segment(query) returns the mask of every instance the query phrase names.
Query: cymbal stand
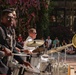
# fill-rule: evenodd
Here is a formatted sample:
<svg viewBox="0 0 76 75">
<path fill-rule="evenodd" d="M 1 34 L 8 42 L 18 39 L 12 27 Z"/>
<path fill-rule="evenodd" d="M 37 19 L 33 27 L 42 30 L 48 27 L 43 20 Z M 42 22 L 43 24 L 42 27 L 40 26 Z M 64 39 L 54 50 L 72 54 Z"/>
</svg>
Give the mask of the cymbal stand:
<svg viewBox="0 0 76 75">
<path fill-rule="evenodd" d="M 58 75 L 59 75 L 59 66 L 60 56 L 60 52 L 58 52 Z"/>
<path fill-rule="evenodd" d="M 47 54 L 47 48 L 45 48 L 45 54 Z"/>
<path fill-rule="evenodd" d="M 65 54 L 63 64 L 63 72 L 66 73 L 67 71 L 67 64 L 66 59 L 67 61 L 67 53 L 66 52 L 67 48 L 65 48 Z"/>
<path fill-rule="evenodd" d="M 46 75 L 52 75 L 52 67 L 51 63 L 48 63 L 47 67 L 46 67 L 45 71 L 47 71 Z"/>
<path fill-rule="evenodd" d="M 53 53 L 51 53 L 51 57 L 53 57 Z"/>
<path fill-rule="evenodd" d="M 65 47 L 65 64 L 66 62 L 66 55 L 67 57 L 66 52 L 67 49 Z"/>
</svg>

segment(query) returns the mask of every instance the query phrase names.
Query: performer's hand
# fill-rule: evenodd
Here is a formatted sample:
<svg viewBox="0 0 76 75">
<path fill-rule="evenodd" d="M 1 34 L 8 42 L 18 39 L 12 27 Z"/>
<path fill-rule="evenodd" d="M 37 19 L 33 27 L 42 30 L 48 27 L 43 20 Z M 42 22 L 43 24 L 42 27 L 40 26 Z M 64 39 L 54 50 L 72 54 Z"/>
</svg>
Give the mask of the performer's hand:
<svg viewBox="0 0 76 75">
<path fill-rule="evenodd" d="M 4 51 L 0 51 L 0 58 L 4 57 L 5 56 L 5 52 Z"/>
<path fill-rule="evenodd" d="M 25 50 L 23 51 L 27 54 L 31 54 L 33 53 L 29 50 Z"/>
<path fill-rule="evenodd" d="M 24 64 L 27 68 L 28 67 L 32 68 L 31 64 L 29 62 L 25 61 L 24 60 Z"/>
<path fill-rule="evenodd" d="M 20 50 L 17 46 L 16 49 L 19 53 L 20 51 Z"/>
<path fill-rule="evenodd" d="M 4 48 L 3 51 L 4 51 L 6 56 L 11 56 L 12 55 L 12 51 L 7 48 Z"/>
</svg>

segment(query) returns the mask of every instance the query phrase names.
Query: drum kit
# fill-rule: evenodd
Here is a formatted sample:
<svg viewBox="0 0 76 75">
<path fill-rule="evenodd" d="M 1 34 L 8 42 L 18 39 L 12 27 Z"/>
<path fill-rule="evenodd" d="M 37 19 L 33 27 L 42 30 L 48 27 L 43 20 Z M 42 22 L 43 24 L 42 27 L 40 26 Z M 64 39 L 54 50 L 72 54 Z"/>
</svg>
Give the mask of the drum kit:
<svg viewBox="0 0 76 75">
<path fill-rule="evenodd" d="M 71 44 L 68 44 L 60 47 L 54 48 L 50 50 L 47 50 L 46 54 L 44 53 L 42 55 L 41 54 L 39 58 L 40 58 L 40 61 L 37 66 L 33 66 L 31 64 L 32 68 L 29 67 L 23 66 L 26 69 L 27 72 L 33 73 L 34 75 L 38 74 L 38 75 L 43 75 L 41 74 L 42 72 L 46 72 L 47 71 L 47 72 L 50 72 L 51 74 L 48 75 L 52 75 L 52 68 L 55 67 L 56 61 L 55 61 L 55 58 L 53 56 L 49 56 L 55 53 L 58 53 L 58 59 L 57 62 L 58 62 L 58 66 L 59 66 L 59 58 L 60 58 L 60 55 L 59 55 L 60 51 L 62 51 L 64 49 L 72 45 L 75 47 L 75 41 L 74 40 L 75 40 L 75 37 L 76 35 L 73 37 L 72 42 Z M 37 47 L 38 46 L 38 48 L 35 49 L 35 50 L 33 50 L 33 53 L 40 53 L 45 51 L 45 48 L 44 47 L 39 47 L 40 46 L 44 44 L 44 41 L 43 40 L 33 40 L 33 41 L 29 42 L 27 44 L 28 47 Z M 16 56 L 24 56 L 27 57 L 28 55 L 25 54 L 15 54 L 13 53 L 13 55 L 16 55 Z M 65 59 L 66 59 L 66 51 L 65 51 Z M 58 69 L 58 75 L 59 75 L 59 69 Z M 65 60 L 66 61 L 66 60 Z M 34 62 L 34 61 L 33 61 Z M 54 63 L 55 63 L 55 64 Z M 54 65 L 53 65 L 54 64 Z M 35 74 L 34 73 L 35 73 Z M 45 75 L 45 74 L 44 75 Z M 46 75 L 47 75 L 47 74 Z"/>
<path fill-rule="evenodd" d="M 67 47 L 71 46 L 71 44 L 66 45 L 61 47 L 53 48 L 55 49 L 47 50 L 46 54 L 45 53 L 41 55 L 40 55 L 39 59 L 40 58 L 40 60 L 37 66 L 33 66 L 35 68 L 31 70 L 31 68 L 30 69 L 28 68 L 28 71 L 27 68 L 26 68 L 27 71 L 29 72 L 35 73 L 41 75 L 42 72 L 46 72 L 47 71 L 48 73 L 52 74 L 52 68 L 53 68 L 53 65 L 51 65 L 55 63 L 55 58 L 54 57 L 51 57 L 49 56 L 51 54 L 60 52 L 61 50 L 65 49 Z M 29 46 L 29 47 L 36 47 L 36 46 L 40 46 L 44 44 L 44 41 L 43 40 L 35 40 L 35 41 L 32 41 L 28 43 L 28 45 L 27 46 Z M 34 50 L 33 50 L 33 53 L 38 53 L 38 52 L 41 53 L 42 51 L 45 52 L 45 48 L 42 47 L 40 47 Z M 59 62 L 59 59 L 58 59 L 58 62 Z M 58 57 L 58 58 L 60 58 Z M 31 71 L 30 70 L 31 70 Z"/>
</svg>

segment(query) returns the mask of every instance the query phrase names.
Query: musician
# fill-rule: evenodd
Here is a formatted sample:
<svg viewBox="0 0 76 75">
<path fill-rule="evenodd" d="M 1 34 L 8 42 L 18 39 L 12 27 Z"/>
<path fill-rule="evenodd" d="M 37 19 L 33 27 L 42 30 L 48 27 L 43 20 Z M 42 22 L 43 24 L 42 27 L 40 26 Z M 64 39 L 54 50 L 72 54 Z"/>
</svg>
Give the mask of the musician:
<svg viewBox="0 0 76 75">
<path fill-rule="evenodd" d="M 17 41 L 16 43 L 16 48 L 17 50 L 21 49 L 22 49 L 23 53 L 24 52 L 28 54 L 32 54 L 32 53 L 29 49 L 25 48 L 25 49 L 22 47 L 21 46 Z M 19 73 L 19 75 L 24 74 L 25 70 L 24 71 L 22 67 L 21 66 Z M 15 18 L 16 18 L 16 14 L 14 9 L 11 9 Z M 16 27 L 16 23 L 14 20 L 14 24 L 15 24 L 13 27 Z M 26 73 L 26 75 L 27 75 L 27 74 Z M 21 51 L 21 50 L 20 50 L 20 51 Z"/>
<path fill-rule="evenodd" d="M 17 53 L 18 53 L 18 52 L 15 47 L 13 40 L 14 39 L 10 37 L 13 37 L 13 32 L 11 33 L 12 32 L 8 29 L 13 25 L 13 21 L 15 21 L 14 18 L 14 17 L 11 10 L 4 10 L 2 13 L 1 18 L 0 31 L 0 43 L 1 47 L 0 45 L 0 50 L 4 52 L 5 53 L 4 62 L 3 64 L 2 59 L 0 59 L 0 74 L 7 74 L 8 68 L 6 64 L 8 62 L 7 59 L 9 57 L 5 57 L 7 56 L 12 55 L 12 52 Z M 21 57 L 19 56 L 14 56 L 14 57 L 20 64 L 24 64 L 26 66 L 30 66 L 30 67 L 32 66 Z M 13 50 L 12 48 L 13 46 Z M 11 45 L 11 43 L 12 43 L 12 44 Z M 12 50 L 12 51 L 11 52 L 11 50 Z M 5 63 L 5 64 L 4 65 L 4 63 Z"/>
<path fill-rule="evenodd" d="M 13 23 L 11 26 L 10 30 L 12 30 L 13 28 L 13 30 L 16 28 L 17 24 L 16 25 L 17 21 L 16 9 L 14 8 L 10 8 L 7 10 L 11 10 L 14 18 Z M 32 53 L 28 50 L 25 50 L 21 44 L 16 41 L 16 51 L 17 49 L 20 53 L 20 51 L 23 51 L 28 54 Z M 15 35 L 16 37 L 16 34 Z"/>
<path fill-rule="evenodd" d="M 31 27 L 28 31 L 28 36 L 26 40 L 24 42 L 24 49 L 29 50 L 32 52 L 32 51 L 37 48 L 34 47 L 28 47 L 26 44 L 31 41 L 32 41 L 36 38 L 37 32 L 36 34 L 36 29 L 32 28 Z"/>
<path fill-rule="evenodd" d="M 7 10 L 11 10 L 14 17 L 13 23 L 10 28 L 10 30 L 12 30 L 13 31 L 14 29 L 14 32 L 17 25 L 16 23 L 17 21 L 16 9 L 14 8 L 10 8 Z M 31 54 L 31 53 L 29 50 L 25 50 L 21 44 L 19 43 L 17 43 L 19 42 L 15 40 L 15 42 L 16 48 L 15 46 L 16 49 L 19 53 L 24 52 L 27 54 Z M 19 71 L 19 75 L 24 74 L 25 70 L 24 68 L 24 71 L 22 66 Z M 16 35 L 15 34 L 15 36 L 16 36 Z M 24 58 L 25 60 L 25 57 Z"/>
<path fill-rule="evenodd" d="M 30 28 L 28 31 L 28 36 L 26 40 L 24 42 L 24 49 L 29 50 L 30 50 L 32 55 L 33 52 L 31 52 L 37 48 L 38 47 L 28 47 L 27 44 L 28 42 L 32 41 L 36 38 L 37 34 L 36 29 L 34 28 Z M 36 66 L 35 63 L 35 58 L 33 62 L 30 60 L 32 60 L 30 56 L 29 58 L 28 56 L 27 61 L 32 62 L 30 63 L 34 66 Z"/>
</svg>

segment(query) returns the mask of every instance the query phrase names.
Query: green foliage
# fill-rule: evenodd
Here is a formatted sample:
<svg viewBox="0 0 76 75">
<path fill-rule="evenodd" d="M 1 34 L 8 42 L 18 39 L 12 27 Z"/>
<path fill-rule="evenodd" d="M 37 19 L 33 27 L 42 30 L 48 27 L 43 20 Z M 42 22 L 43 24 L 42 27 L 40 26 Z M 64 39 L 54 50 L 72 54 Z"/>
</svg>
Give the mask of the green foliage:
<svg viewBox="0 0 76 75">
<path fill-rule="evenodd" d="M 57 3 L 53 1 L 52 1 L 49 3 L 48 12 L 50 15 L 55 6 L 57 6 Z"/>
<path fill-rule="evenodd" d="M 51 23 L 50 18 L 52 14 L 52 12 L 57 5 L 57 1 L 56 3 L 55 0 L 50 1 L 52 0 L 33 0 L 29 1 L 31 0 L 26 0 L 28 1 L 22 4 L 23 5 L 19 4 L 16 4 L 12 6 L 11 5 L 6 3 L 6 0 L 3 0 L 0 6 L 0 10 L 2 10 L 6 8 L 13 7 L 17 8 L 18 19 L 18 23 L 16 31 L 17 31 L 17 35 L 20 34 L 22 34 L 23 37 L 26 38 L 28 28 L 33 27 L 37 29 L 38 36 L 37 37 L 39 38 L 43 36 L 43 37 L 47 37 L 49 35 L 53 37 L 51 38 L 55 38 L 55 36 L 59 36 L 59 38 L 61 38 L 65 36 L 67 38 L 71 37 L 72 36 L 69 36 L 73 34 L 68 35 L 69 31 L 71 33 L 67 27 L 65 31 L 65 28 L 64 27 L 60 27 L 63 29 L 61 30 L 60 31 L 58 26 L 57 28 L 57 23 L 56 22 L 52 22 Z M 60 16 L 62 15 L 59 15 L 63 13 L 59 12 L 57 15 L 57 20 L 58 18 L 61 22 L 61 20 Z M 64 21 L 62 21 L 61 25 L 65 24 L 64 23 Z M 34 4 L 32 4 L 29 2 L 33 1 L 35 2 L 31 2 Z M 35 1 L 39 1 L 39 2 L 34 3 L 36 2 Z M 53 15 L 55 16 L 54 13 Z M 67 32 L 67 36 L 66 34 Z"/>
</svg>

